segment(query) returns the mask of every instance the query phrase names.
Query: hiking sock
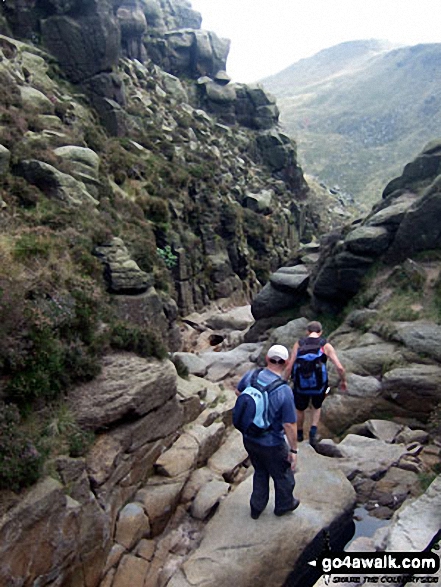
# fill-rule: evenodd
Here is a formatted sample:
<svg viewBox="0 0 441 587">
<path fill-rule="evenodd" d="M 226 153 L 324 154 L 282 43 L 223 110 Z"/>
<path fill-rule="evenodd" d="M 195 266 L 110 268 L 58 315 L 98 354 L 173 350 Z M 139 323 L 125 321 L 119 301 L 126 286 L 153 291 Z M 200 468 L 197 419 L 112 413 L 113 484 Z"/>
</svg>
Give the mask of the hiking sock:
<svg viewBox="0 0 441 587">
<path fill-rule="evenodd" d="M 304 439 L 304 437 L 303 430 L 298 430 L 297 433 L 297 438 L 298 442 L 302 442 Z"/>
</svg>

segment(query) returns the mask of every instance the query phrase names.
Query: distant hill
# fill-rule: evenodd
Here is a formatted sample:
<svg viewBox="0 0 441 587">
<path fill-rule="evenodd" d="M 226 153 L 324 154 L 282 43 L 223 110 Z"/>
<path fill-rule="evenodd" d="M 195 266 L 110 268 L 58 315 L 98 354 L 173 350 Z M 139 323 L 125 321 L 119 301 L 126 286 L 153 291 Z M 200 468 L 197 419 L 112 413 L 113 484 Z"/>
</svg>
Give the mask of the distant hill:
<svg viewBox="0 0 441 587">
<path fill-rule="evenodd" d="M 396 48 L 384 41 L 368 40 L 344 43 L 322 51 L 312 57 L 300 61 L 261 82 L 276 97 L 281 113 L 281 122 L 287 132 L 295 138 L 298 144 L 299 162 L 307 173 L 314 175 L 329 186 L 339 186 L 341 190 L 352 194 L 361 202 L 370 204 L 378 199 L 386 183 L 401 173 L 404 164 L 422 150 L 426 143 L 441 136 L 441 44 L 429 44 Z"/>
</svg>

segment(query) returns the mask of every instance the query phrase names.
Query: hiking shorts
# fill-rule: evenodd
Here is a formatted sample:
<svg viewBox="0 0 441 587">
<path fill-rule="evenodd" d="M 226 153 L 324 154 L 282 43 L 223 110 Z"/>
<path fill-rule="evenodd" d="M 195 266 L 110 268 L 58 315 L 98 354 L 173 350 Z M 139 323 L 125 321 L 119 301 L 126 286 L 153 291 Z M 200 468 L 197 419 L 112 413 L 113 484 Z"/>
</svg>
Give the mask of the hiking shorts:
<svg viewBox="0 0 441 587">
<path fill-rule="evenodd" d="M 294 394 L 295 405 L 297 410 L 302 411 L 306 410 L 311 402 L 313 407 L 317 409 L 321 408 L 323 402 L 326 396 L 325 389 L 322 393 L 318 394 L 309 394 L 299 393 L 295 391 L 293 392 Z"/>
</svg>

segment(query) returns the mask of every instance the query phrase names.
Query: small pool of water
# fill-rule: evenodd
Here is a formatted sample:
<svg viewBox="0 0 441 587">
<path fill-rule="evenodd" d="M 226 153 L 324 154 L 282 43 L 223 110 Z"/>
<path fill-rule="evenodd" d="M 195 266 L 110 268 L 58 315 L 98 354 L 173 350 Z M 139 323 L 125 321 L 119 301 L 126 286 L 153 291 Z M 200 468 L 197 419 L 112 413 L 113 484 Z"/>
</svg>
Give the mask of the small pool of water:
<svg viewBox="0 0 441 587">
<path fill-rule="evenodd" d="M 354 534 L 350 541 L 347 543 L 346 548 L 356 539 L 360 537 L 372 537 L 377 530 L 389 524 L 390 520 L 379 519 L 369 514 L 369 512 L 362 506 L 355 508 L 353 516 L 355 529 L 354 530 Z"/>
</svg>

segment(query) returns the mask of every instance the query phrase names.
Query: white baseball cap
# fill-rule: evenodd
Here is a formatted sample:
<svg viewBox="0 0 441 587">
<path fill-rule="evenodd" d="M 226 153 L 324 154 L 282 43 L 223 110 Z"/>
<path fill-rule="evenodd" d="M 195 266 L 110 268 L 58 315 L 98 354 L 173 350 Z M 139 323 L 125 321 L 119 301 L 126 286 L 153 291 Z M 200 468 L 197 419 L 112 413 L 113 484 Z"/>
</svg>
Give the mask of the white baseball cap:
<svg viewBox="0 0 441 587">
<path fill-rule="evenodd" d="M 286 361 L 289 357 L 289 352 L 287 348 L 285 346 L 281 345 L 274 345 L 269 348 L 267 355 L 268 359 L 275 358 L 281 359 Z"/>
</svg>

